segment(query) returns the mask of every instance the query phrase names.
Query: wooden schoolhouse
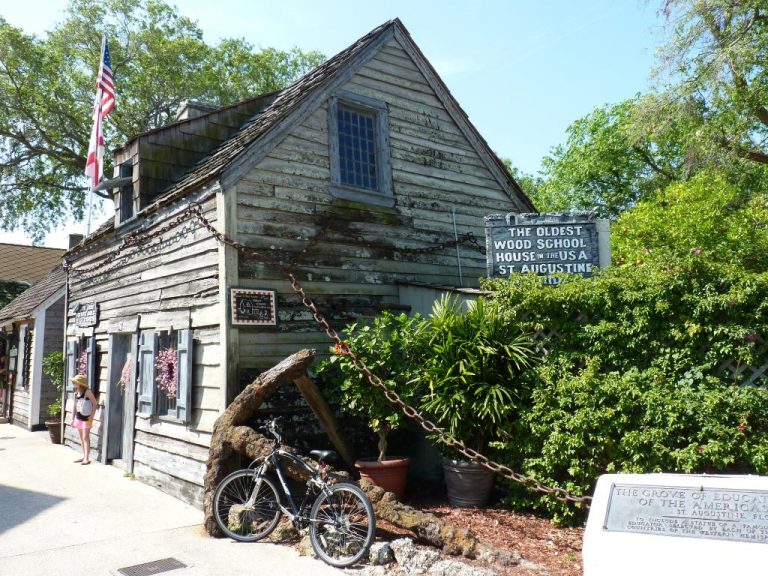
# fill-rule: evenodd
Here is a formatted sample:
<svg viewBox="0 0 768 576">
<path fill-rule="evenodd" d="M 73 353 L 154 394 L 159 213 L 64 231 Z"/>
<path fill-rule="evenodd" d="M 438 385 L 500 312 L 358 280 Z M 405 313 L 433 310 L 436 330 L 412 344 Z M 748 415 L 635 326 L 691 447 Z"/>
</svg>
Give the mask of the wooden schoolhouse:
<svg viewBox="0 0 768 576">
<path fill-rule="evenodd" d="M 214 422 L 245 383 L 298 349 L 309 347 L 325 353 L 330 343 L 288 281 L 284 271 L 291 271 L 335 329 L 385 310 L 409 310 L 415 289 L 475 285 L 486 270 L 483 217 L 496 212 L 531 212 L 534 208 L 468 118 L 399 19 L 380 26 L 285 89 L 219 109 L 189 100 L 176 123 L 134 137 L 114 154 L 115 176 L 104 187 L 114 195 L 115 216 L 67 254 L 67 373 L 85 372 L 100 401 L 91 440 L 98 457 L 132 471 L 136 477 L 190 502 L 200 504 L 207 451 Z M 223 237 L 255 249 L 242 252 Z M 77 435 L 67 427 L 66 442 L 73 443 Z"/>
</svg>

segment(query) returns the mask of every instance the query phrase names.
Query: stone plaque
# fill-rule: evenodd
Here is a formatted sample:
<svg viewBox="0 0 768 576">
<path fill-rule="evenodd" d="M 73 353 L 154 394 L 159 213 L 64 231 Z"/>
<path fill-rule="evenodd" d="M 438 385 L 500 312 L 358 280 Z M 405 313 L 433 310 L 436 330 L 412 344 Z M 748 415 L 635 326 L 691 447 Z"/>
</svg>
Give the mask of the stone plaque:
<svg viewBox="0 0 768 576">
<path fill-rule="evenodd" d="M 719 539 L 723 540 L 768 542 L 768 491 L 720 489 L 701 487 L 665 486 L 616 484 L 612 487 L 605 523 L 605 530 L 682 537 Z"/>
<path fill-rule="evenodd" d="M 75 316 L 75 325 L 79 327 L 92 327 L 98 325 L 99 307 L 98 303 L 87 303 L 85 304 L 78 304 L 74 310 Z"/>
<path fill-rule="evenodd" d="M 585 529 L 582 551 L 584 576 L 695 576 L 751 575 L 764 574 L 768 553 L 768 477 L 742 475 L 608 474 L 600 477 L 594 492 Z"/>
<path fill-rule="evenodd" d="M 270 290 L 243 289 L 231 288 L 231 303 L 232 325 L 276 325 L 276 315 L 275 292 Z"/>
<path fill-rule="evenodd" d="M 570 273 L 588 277 L 605 261 L 600 258 L 600 242 L 598 236 L 598 221 L 592 212 L 572 212 L 567 213 L 523 214 L 513 213 L 485 217 L 487 266 L 489 278 L 505 278 L 515 273 L 535 273 L 546 277 L 546 284 L 556 285 L 561 281 L 557 274 Z"/>
</svg>

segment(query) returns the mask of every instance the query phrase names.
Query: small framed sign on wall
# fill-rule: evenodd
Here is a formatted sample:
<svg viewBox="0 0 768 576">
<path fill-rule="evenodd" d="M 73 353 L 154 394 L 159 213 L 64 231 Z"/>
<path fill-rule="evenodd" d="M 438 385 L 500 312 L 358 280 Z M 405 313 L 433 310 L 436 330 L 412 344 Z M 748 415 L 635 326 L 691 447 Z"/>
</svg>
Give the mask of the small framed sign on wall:
<svg viewBox="0 0 768 576">
<path fill-rule="evenodd" d="M 230 293 L 230 302 L 232 325 L 276 325 L 276 300 L 275 291 L 267 290 L 231 288 Z"/>
</svg>

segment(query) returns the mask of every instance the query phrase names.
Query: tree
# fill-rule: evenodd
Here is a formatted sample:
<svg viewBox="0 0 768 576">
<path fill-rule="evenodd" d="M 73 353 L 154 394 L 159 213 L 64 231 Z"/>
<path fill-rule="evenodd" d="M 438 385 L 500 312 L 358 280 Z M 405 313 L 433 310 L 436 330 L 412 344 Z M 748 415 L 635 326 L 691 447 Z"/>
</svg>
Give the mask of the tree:
<svg viewBox="0 0 768 576">
<path fill-rule="evenodd" d="M 183 16 L 161 0 L 71 0 L 66 18 L 42 39 L 14 27 L 0 17 L 0 137 L 0 227 L 6 229 L 23 228 L 38 241 L 50 229 L 71 216 L 81 219 L 86 191 L 83 174 L 91 125 L 90 109 L 94 98 L 102 32 L 108 35 L 119 104 L 104 127 L 108 145 L 116 146 L 134 135 L 173 122 L 180 101 L 193 97 L 222 106 L 257 94 L 277 90 L 322 61 L 322 55 L 316 52 L 257 50 L 244 39 L 224 39 L 216 47 L 207 44 L 197 23 Z"/>
<path fill-rule="evenodd" d="M 565 144 L 554 147 L 550 155 L 542 160 L 544 180 L 539 192 L 545 206 L 552 210 L 581 209 L 593 209 L 603 217 L 614 217 L 630 206 L 670 183 L 685 177 L 685 157 L 681 148 L 679 135 L 667 133 L 664 139 L 654 138 L 654 135 L 636 133 L 633 122 L 641 99 L 639 96 L 630 100 L 598 108 L 569 125 Z"/>
<path fill-rule="evenodd" d="M 665 0 L 662 10 L 672 28 L 672 35 L 663 52 L 659 73 L 666 75 L 675 83 L 656 100 L 647 102 L 650 115 L 663 121 L 667 115 L 654 113 L 686 106 L 696 110 L 689 143 L 700 151 L 726 152 L 737 158 L 768 166 L 768 13 L 768 7 L 763 0 Z"/>
</svg>

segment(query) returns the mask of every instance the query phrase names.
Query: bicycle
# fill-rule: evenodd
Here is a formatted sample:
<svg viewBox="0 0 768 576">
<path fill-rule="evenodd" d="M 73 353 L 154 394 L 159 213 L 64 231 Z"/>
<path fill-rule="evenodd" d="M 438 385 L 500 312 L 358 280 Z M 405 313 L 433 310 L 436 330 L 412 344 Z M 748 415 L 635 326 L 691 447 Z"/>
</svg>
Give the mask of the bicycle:
<svg viewBox="0 0 768 576">
<path fill-rule="evenodd" d="M 322 560 L 335 567 L 347 567 L 359 561 L 368 551 L 373 541 L 375 532 L 375 517 L 371 502 L 358 486 L 345 482 L 329 484 L 326 461 L 336 454 L 331 450 L 314 450 L 309 453 L 320 462 L 316 469 L 294 455 L 281 448 L 282 438 L 279 428 L 279 417 L 271 420 L 261 429 L 271 434 L 275 440 L 270 454 L 263 459 L 254 460 L 247 468 L 238 470 L 225 477 L 215 491 L 213 499 L 213 512 L 216 523 L 224 534 L 237 541 L 254 542 L 265 538 L 274 530 L 284 513 L 299 531 L 308 527 L 312 547 Z M 305 468 L 311 474 L 301 506 L 297 506 L 280 464 L 280 458 L 287 458 Z M 288 507 L 283 504 L 274 482 L 266 475 L 271 469 L 275 471 Z"/>
</svg>

